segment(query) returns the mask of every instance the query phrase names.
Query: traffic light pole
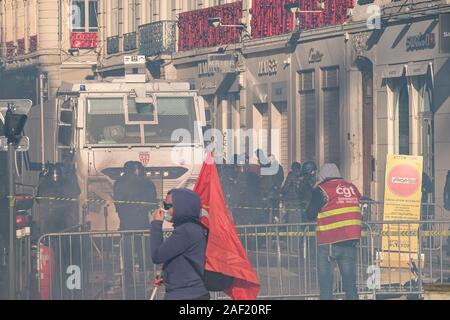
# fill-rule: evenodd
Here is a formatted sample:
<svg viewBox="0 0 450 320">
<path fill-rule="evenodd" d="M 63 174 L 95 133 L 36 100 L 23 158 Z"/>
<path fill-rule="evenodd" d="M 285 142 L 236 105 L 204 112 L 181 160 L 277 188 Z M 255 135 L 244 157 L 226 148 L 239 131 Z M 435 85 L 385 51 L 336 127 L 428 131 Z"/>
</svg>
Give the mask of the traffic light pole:
<svg viewBox="0 0 450 320">
<path fill-rule="evenodd" d="M 14 171 L 15 145 L 9 141 L 8 146 L 8 182 L 9 186 L 8 191 L 9 219 L 9 247 L 8 258 L 9 266 L 8 270 L 9 278 L 9 299 L 14 300 L 16 295 L 15 278 L 15 219 L 14 215 L 15 207 L 15 190 Z"/>
</svg>

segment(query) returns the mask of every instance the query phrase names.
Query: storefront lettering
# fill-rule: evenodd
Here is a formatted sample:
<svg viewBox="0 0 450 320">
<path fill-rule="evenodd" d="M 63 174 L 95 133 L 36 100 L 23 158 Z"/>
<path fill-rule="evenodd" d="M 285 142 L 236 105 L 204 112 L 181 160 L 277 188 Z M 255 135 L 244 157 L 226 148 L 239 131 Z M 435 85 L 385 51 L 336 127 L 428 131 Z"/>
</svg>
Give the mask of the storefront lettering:
<svg viewBox="0 0 450 320">
<path fill-rule="evenodd" d="M 217 88 L 217 83 L 214 81 L 204 80 L 206 81 L 201 81 L 200 84 L 199 89 L 213 89 Z"/>
<path fill-rule="evenodd" d="M 424 49 L 430 48 L 434 48 L 436 44 L 435 33 L 423 33 L 425 34 L 420 33 L 420 34 L 415 36 L 411 36 L 406 39 L 406 43 L 407 51 L 419 50 Z"/>
<path fill-rule="evenodd" d="M 272 59 L 268 60 L 259 62 L 258 69 L 258 76 L 269 76 L 276 75 L 278 70 L 278 61 L 274 59 Z"/>
<path fill-rule="evenodd" d="M 210 64 L 206 61 L 198 64 L 198 76 L 201 77 L 206 77 L 214 75 L 215 71 L 214 69 L 210 67 Z"/>
<path fill-rule="evenodd" d="M 315 50 L 314 48 L 311 48 L 309 54 L 308 58 L 308 62 L 311 64 L 312 63 L 316 63 L 322 61 L 323 55 L 319 50 Z"/>
</svg>

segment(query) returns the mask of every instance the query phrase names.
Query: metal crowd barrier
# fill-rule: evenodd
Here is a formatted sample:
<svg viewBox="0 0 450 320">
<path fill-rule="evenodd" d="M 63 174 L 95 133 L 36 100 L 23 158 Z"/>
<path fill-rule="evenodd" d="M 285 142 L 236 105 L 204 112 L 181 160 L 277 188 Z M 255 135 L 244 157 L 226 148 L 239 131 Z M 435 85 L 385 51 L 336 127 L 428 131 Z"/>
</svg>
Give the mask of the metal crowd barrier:
<svg viewBox="0 0 450 320">
<path fill-rule="evenodd" d="M 39 277 L 38 285 L 40 298 L 46 300 L 70 300 L 125 299 L 129 300 L 140 299 L 149 299 L 152 288 L 151 283 L 157 273 L 157 267 L 150 261 L 149 231 L 118 231 L 116 232 L 73 232 L 43 235 L 39 240 L 39 264 L 38 271 Z"/>
<path fill-rule="evenodd" d="M 151 262 L 149 243 L 149 230 L 122 232 L 72 232 L 44 235 L 39 240 L 39 286 L 41 299 L 149 299 L 153 290 L 152 282 L 159 268 Z M 357 269 L 357 288 L 361 299 L 385 299 L 403 296 L 410 298 L 420 298 L 423 293 L 423 284 L 450 282 L 450 248 L 448 243 L 450 220 L 439 221 L 394 221 L 390 222 L 372 221 L 365 221 L 362 226 L 362 237 L 357 248 L 358 252 Z M 315 225 L 311 223 L 283 224 L 237 226 L 237 230 L 247 254 L 261 281 L 259 299 L 318 299 L 319 295 L 317 260 L 317 246 L 315 238 Z M 334 292 L 337 299 L 344 298 L 341 279 L 336 267 L 334 279 Z M 212 293 L 212 299 L 228 299 L 224 293 Z M 164 288 L 160 287 L 156 299 L 163 299 Z M 383 247 L 383 238 L 392 245 Z"/>
</svg>

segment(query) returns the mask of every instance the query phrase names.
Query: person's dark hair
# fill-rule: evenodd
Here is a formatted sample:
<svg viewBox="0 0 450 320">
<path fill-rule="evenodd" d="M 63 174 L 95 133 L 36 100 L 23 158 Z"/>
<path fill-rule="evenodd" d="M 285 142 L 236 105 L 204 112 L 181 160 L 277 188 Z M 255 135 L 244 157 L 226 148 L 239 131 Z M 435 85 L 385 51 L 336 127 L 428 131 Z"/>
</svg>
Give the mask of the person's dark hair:
<svg viewBox="0 0 450 320">
<path fill-rule="evenodd" d="M 302 168 L 302 167 L 301 163 L 297 162 L 293 162 L 291 166 L 291 169 L 294 171 L 298 170 L 299 172 Z"/>
</svg>

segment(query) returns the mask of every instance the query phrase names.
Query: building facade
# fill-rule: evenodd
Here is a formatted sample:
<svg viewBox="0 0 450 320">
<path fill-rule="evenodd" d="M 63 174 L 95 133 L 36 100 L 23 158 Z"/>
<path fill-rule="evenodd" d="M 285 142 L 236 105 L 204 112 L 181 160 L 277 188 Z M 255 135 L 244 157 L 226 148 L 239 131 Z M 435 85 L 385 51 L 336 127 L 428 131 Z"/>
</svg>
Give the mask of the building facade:
<svg viewBox="0 0 450 320">
<path fill-rule="evenodd" d="M 52 97 L 63 80 L 74 81 L 92 77 L 97 63 L 97 33 L 98 25 L 97 20 L 98 0 L 90 0 L 55 1 L 50 0 L 1 0 L 0 4 L 1 38 L 1 60 L 2 64 L 1 81 L 1 98 L 25 98 L 24 94 L 36 104 L 38 103 L 38 93 L 37 86 L 39 75 L 44 74 L 46 78 L 45 85 L 46 99 Z"/>
<path fill-rule="evenodd" d="M 0 0 L 3 79 L 14 73 L 19 80 L 2 82 L 6 85 L 20 81 L 35 89 L 35 75 L 42 70 L 48 73 L 50 93 L 64 80 L 124 75 L 124 55 L 146 55 L 148 79 L 164 78 L 188 81 L 204 98 L 210 127 L 220 130 L 224 156 L 244 152 L 251 153 L 247 137 L 249 129 L 255 129 L 257 146 L 274 155 L 287 172 L 292 161 L 336 162 L 344 176 L 356 184 L 366 196 L 376 200 L 383 200 L 386 153 L 424 155 L 424 171 L 434 180 L 435 192 L 430 200 L 442 205 L 442 190 L 448 166 L 450 139 L 445 127 L 450 123 L 448 94 L 450 87 L 448 78 L 450 45 L 449 0 L 420 1 L 358 0 L 329 0 L 321 8 L 318 1 L 301 1 L 299 10 L 319 11 L 323 13 L 293 13 L 285 8 L 298 2 L 290 0 L 199 1 L 181 0 L 80 0 L 66 1 L 36 0 L 18 1 Z M 217 29 L 210 25 L 209 18 L 221 18 Z M 239 149 L 242 140 L 246 150 Z M 12 88 L 2 92 L 14 92 Z"/>
<path fill-rule="evenodd" d="M 319 164 L 333 161 L 339 165 L 345 177 L 355 183 L 367 197 L 383 201 L 384 193 L 386 154 L 391 153 L 424 156 L 424 173 L 430 177 L 434 185 L 434 192 L 428 200 L 442 206 L 445 177 L 448 170 L 448 136 L 447 132 L 449 103 L 448 64 L 449 55 L 448 18 L 449 7 L 447 1 L 408 1 L 407 5 L 392 1 L 360 1 L 348 9 L 347 21 L 336 26 L 330 25 L 302 29 L 301 22 L 299 29 L 279 28 L 278 35 L 253 37 L 234 44 L 219 44 L 213 47 L 179 51 L 172 57 L 178 79 L 190 81 L 203 95 L 210 110 L 212 126 L 220 129 L 243 128 L 266 129 L 269 133 L 257 139 L 261 145 L 276 156 L 285 169 L 294 161 L 316 160 Z M 235 57 L 236 66 L 234 74 L 224 73 L 207 66 L 217 53 L 226 53 Z M 223 137 L 224 144 L 230 144 L 230 137 Z M 251 22 L 252 32 L 258 23 Z M 230 152 L 240 152 L 235 148 Z"/>
</svg>

